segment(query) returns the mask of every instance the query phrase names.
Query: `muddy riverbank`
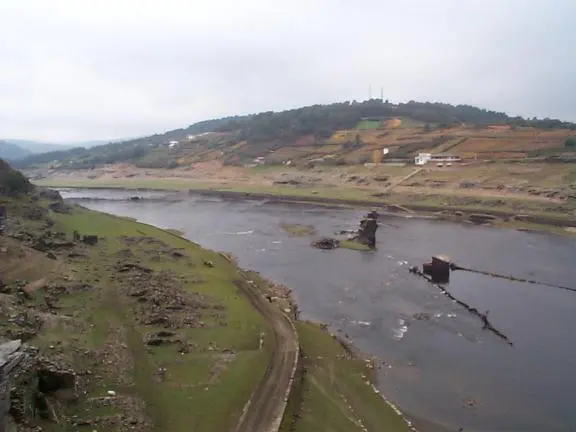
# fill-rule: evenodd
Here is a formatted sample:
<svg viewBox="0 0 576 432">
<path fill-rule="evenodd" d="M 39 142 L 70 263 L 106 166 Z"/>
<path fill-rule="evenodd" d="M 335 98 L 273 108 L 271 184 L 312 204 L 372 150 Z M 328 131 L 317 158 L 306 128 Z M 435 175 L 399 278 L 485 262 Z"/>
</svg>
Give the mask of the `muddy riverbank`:
<svg viewBox="0 0 576 432">
<path fill-rule="evenodd" d="M 576 218 L 568 218 L 561 215 L 523 214 L 487 207 L 471 209 L 466 207 L 438 205 L 425 205 L 418 203 L 392 204 L 374 200 L 350 199 L 325 197 L 318 195 L 305 196 L 237 191 L 227 191 L 211 189 L 190 189 L 186 191 L 175 189 L 160 189 L 119 187 L 115 188 L 94 186 L 87 188 L 65 188 L 61 190 L 87 190 L 104 191 L 117 190 L 134 194 L 128 197 L 139 198 L 141 193 L 154 194 L 155 199 L 148 195 L 147 199 L 170 200 L 181 200 L 188 196 L 216 197 L 231 200 L 248 200 L 265 201 L 269 204 L 285 204 L 329 207 L 370 208 L 377 208 L 381 213 L 406 217 L 412 217 L 443 220 L 462 223 L 497 226 L 527 231 L 544 232 L 566 235 L 576 235 Z"/>
</svg>

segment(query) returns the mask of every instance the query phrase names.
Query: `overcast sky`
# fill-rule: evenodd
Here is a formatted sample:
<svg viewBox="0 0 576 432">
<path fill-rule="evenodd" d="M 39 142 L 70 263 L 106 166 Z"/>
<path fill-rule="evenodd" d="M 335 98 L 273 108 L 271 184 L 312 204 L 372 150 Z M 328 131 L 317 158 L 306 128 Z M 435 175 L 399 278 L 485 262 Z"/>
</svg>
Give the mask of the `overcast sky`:
<svg viewBox="0 0 576 432">
<path fill-rule="evenodd" d="M 370 83 L 374 97 L 384 88 L 384 97 L 394 102 L 411 100 L 465 103 L 526 116 L 553 117 L 576 122 L 576 0 L 274 0 L 0 0 L 0 137 L 58 141 L 70 141 L 139 136 L 169 130 L 214 117 L 297 107 L 304 105 L 367 98 Z"/>
</svg>

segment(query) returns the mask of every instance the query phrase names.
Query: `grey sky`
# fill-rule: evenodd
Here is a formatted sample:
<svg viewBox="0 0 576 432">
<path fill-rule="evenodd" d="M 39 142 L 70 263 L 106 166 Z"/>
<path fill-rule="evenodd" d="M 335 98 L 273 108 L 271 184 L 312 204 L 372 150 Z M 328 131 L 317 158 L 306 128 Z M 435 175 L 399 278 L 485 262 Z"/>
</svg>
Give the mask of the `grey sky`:
<svg viewBox="0 0 576 432">
<path fill-rule="evenodd" d="M 369 83 L 377 96 L 382 85 L 385 97 L 392 101 L 423 100 L 473 104 L 514 114 L 544 116 L 576 121 L 576 0 L 294 0 L 281 2 L 265 0 L 0 0 L 0 137 L 66 141 L 126 137 L 160 132 L 218 116 L 289 108 L 310 104 L 367 98 Z"/>
</svg>

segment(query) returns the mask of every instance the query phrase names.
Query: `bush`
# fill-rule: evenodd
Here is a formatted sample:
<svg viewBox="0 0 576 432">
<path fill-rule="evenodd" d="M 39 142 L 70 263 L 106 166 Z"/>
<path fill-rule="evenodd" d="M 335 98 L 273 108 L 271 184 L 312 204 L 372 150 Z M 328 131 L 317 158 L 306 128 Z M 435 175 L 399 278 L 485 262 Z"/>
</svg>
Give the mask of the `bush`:
<svg viewBox="0 0 576 432">
<path fill-rule="evenodd" d="M 568 137 L 567 139 L 566 137 L 565 144 L 564 142 L 566 148 L 576 149 L 576 137 Z"/>
<path fill-rule="evenodd" d="M 7 163 L 0 159 L 0 194 L 11 195 L 25 194 L 33 190 L 33 186 L 21 172 L 13 170 Z"/>
</svg>

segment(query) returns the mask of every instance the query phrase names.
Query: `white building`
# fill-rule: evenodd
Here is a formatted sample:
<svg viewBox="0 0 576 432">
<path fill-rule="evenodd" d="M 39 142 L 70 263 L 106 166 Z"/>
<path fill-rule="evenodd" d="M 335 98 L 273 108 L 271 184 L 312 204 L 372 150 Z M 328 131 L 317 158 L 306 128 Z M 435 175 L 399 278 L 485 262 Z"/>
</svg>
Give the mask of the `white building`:
<svg viewBox="0 0 576 432">
<path fill-rule="evenodd" d="M 177 146 L 180 143 L 177 141 L 172 140 L 174 141 L 170 141 L 168 145 L 169 148 L 173 148 Z"/>
<path fill-rule="evenodd" d="M 458 156 L 446 154 L 438 153 L 440 154 L 423 153 L 419 153 L 415 158 L 415 164 L 420 166 L 424 165 L 429 162 L 446 162 L 450 163 L 455 162 L 460 162 L 461 158 Z"/>
<path fill-rule="evenodd" d="M 415 164 L 418 165 L 424 165 L 430 160 L 431 154 L 429 153 L 419 153 L 415 158 Z"/>
</svg>

